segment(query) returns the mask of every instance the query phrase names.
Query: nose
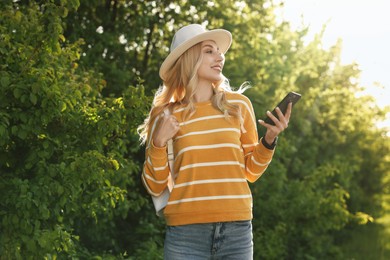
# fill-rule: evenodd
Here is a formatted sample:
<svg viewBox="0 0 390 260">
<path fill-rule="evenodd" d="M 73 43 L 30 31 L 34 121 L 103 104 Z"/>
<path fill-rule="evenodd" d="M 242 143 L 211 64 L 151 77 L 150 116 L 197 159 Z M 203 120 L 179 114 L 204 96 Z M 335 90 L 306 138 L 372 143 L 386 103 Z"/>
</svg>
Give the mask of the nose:
<svg viewBox="0 0 390 260">
<path fill-rule="evenodd" d="M 217 55 L 217 60 L 219 61 L 223 61 L 224 59 L 224 54 L 223 53 L 218 51 L 216 55 Z"/>
</svg>

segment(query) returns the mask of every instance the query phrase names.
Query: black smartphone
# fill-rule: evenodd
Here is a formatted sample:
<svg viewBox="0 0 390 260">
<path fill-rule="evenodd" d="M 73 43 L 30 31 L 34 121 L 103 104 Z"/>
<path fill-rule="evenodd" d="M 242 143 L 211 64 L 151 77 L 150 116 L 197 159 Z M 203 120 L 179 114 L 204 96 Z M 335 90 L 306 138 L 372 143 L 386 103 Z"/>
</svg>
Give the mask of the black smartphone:
<svg viewBox="0 0 390 260">
<path fill-rule="evenodd" d="M 298 102 L 301 97 L 301 94 L 294 92 L 289 92 L 283 99 L 273 110 L 271 113 L 277 118 L 278 118 L 277 112 L 275 111 L 276 107 L 279 107 L 283 114 L 285 114 L 289 103 L 291 102 L 293 106 Z M 276 124 L 272 121 L 272 119 L 267 116 L 265 120 L 264 121 L 269 124 L 274 125 Z"/>
</svg>

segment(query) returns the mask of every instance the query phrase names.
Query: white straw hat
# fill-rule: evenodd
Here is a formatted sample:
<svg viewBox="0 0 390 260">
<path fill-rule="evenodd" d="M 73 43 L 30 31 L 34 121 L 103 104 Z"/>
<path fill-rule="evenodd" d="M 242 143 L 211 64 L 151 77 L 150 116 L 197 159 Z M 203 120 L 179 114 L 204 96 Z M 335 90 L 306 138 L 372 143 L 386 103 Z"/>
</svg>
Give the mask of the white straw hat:
<svg viewBox="0 0 390 260">
<path fill-rule="evenodd" d="M 176 32 L 171 43 L 170 52 L 162 64 L 160 68 L 159 74 L 161 79 L 165 80 L 167 71 L 184 52 L 196 44 L 206 40 L 211 40 L 215 41 L 221 52 L 225 54 L 229 48 L 231 44 L 232 40 L 232 36 L 230 32 L 226 30 L 222 29 L 216 29 L 208 31 L 199 24 L 191 24 L 181 28 L 181 29 Z"/>
</svg>

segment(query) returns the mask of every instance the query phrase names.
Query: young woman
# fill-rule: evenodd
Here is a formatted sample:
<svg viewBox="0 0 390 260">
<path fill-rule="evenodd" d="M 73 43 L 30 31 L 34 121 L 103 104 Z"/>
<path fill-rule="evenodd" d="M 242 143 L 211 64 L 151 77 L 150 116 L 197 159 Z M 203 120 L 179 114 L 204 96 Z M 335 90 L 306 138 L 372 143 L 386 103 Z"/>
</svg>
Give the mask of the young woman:
<svg viewBox="0 0 390 260">
<path fill-rule="evenodd" d="M 156 196 L 166 188 L 169 171 L 166 145 L 168 140 L 173 139 L 174 155 L 174 170 L 177 175 L 164 215 L 167 225 L 164 252 L 164 259 L 253 259 L 252 226 L 252 196 L 247 182 L 254 182 L 263 174 L 272 159 L 278 135 L 287 127 L 291 112 L 291 103 L 285 115 L 278 111 L 279 120 L 268 111 L 268 116 L 275 122 L 275 126 L 259 121 L 267 130 L 264 136 L 259 141 L 254 111 L 250 100 L 242 94 L 244 88 L 233 92 L 222 72 L 225 61 L 224 55 L 231 45 L 232 38 L 230 32 L 220 29 L 208 31 L 198 24 L 192 24 L 179 29 L 173 38 L 170 53 L 161 65 L 160 74 L 164 84 L 156 94 L 149 116 L 139 128 L 141 139 L 147 143 L 145 163 L 142 178 L 144 184 L 150 194 Z M 169 116 L 163 113 L 166 107 L 172 112 Z"/>
</svg>

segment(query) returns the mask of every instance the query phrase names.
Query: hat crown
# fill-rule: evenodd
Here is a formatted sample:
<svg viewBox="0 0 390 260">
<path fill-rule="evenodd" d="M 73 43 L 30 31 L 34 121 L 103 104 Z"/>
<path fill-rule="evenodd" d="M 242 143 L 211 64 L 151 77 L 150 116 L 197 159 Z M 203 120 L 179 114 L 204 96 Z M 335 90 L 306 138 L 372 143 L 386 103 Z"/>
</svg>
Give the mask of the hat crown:
<svg viewBox="0 0 390 260">
<path fill-rule="evenodd" d="M 170 52 L 171 52 L 179 46 L 185 42 L 202 33 L 207 32 L 207 30 L 200 25 L 198 24 L 191 24 L 182 28 L 176 32 L 172 41 L 170 48 Z"/>
<path fill-rule="evenodd" d="M 190 48 L 196 44 L 200 43 L 207 40 L 211 40 L 215 42 L 222 53 L 226 53 L 230 46 L 232 41 L 232 36 L 230 32 L 226 30 L 222 29 L 215 29 L 210 31 L 198 24 L 190 24 L 178 30 L 175 34 L 172 41 L 170 48 L 170 52 L 163 62 L 160 68 L 159 74 L 162 80 L 166 80 L 167 75 L 167 71 L 171 68 L 178 58 Z"/>
</svg>

